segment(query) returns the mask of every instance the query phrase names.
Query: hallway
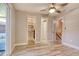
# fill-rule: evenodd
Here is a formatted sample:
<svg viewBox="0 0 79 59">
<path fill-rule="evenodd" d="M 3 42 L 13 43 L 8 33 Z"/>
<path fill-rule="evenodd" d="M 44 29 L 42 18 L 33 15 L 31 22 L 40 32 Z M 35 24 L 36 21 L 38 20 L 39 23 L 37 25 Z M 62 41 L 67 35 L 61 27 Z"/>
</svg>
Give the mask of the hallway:
<svg viewBox="0 0 79 59">
<path fill-rule="evenodd" d="M 74 49 L 63 45 L 61 46 L 62 45 L 56 46 L 53 48 L 52 48 L 47 45 L 39 45 L 39 44 L 36 46 L 29 47 L 27 46 L 17 46 L 14 51 L 12 55 L 15 56 L 79 56 L 79 50 Z"/>
</svg>

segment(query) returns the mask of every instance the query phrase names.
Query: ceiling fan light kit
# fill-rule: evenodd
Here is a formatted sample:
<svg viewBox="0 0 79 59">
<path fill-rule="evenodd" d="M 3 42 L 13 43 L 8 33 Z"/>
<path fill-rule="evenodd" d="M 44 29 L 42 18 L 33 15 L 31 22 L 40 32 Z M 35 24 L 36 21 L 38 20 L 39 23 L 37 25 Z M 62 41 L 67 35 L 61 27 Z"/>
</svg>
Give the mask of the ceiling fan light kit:
<svg viewBox="0 0 79 59">
<path fill-rule="evenodd" d="M 49 13 L 47 14 L 58 14 L 62 12 L 61 8 L 60 10 L 61 7 L 62 7 L 62 8 L 68 4 L 69 3 L 59 4 L 58 3 L 59 6 L 60 8 L 59 8 L 57 8 L 57 3 L 51 3 L 48 8 L 46 8 L 39 11 L 48 11 Z"/>
<path fill-rule="evenodd" d="M 56 11 L 55 7 L 51 7 L 49 10 L 49 13 L 54 13 Z"/>
</svg>

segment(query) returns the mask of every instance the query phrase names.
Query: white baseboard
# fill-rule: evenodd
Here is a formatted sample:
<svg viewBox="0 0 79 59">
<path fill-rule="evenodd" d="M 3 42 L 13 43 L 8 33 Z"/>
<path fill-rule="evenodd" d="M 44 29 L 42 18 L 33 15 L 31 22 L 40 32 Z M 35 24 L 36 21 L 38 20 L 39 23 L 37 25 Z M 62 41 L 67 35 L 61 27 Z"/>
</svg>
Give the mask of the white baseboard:
<svg viewBox="0 0 79 59">
<path fill-rule="evenodd" d="M 13 47 L 12 47 L 10 55 L 11 55 L 14 50 L 16 46 L 27 45 L 27 43 L 17 43 L 16 45 L 15 43 Z"/>
<path fill-rule="evenodd" d="M 35 44 L 39 44 L 41 42 L 35 42 Z"/>
<path fill-rule="evenodd" d="M 15 48 L 15 44 L 12 48 L 11 53 L 11 55 L 14 50 Z"/>
<path fill-rule="evenodd" d="M 27 43 L 18 43 L 13 46 L 16 46 L 27 45 Z"/>
<path fill-rule="evenodd" d="M 63 42 L 62 44 L 70 47 L 75 49 L 79 50 L 79 47 L 74 45 L 73 45 Z"/>
</svg>

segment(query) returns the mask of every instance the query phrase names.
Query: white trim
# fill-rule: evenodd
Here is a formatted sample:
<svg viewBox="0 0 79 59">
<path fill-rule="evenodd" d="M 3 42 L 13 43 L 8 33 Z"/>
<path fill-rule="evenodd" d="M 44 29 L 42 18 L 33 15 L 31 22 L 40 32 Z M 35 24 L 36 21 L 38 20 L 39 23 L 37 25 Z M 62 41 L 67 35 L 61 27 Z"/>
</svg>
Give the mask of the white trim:
<svg viewBox="0 0 79 59">
<path fill-rule="evenodd" d="M 35 40 L 35 44 L 40 44 L 40 42 L 36 42 Z"/>
<path fill-rule="evenodd" d="M 64 42 L 62 42 L 62 44 L 70 47 L 75 49 L 79 50 L 79 47 L 74 45 L 69 44 Z"/>
<path fill-rule="evenodd" d="M 28 39 L 29 41 L 28 34 L 28 29 L 29 31 L 28 26 L 28 22 L 27 21 L 30 19 L 28 19 L 30 16 L 27 16 L 26 22 L 27 31 L 27 45 L 28 43 Z M 36 44 L 36 18 L 35 20 L 35 26 L 34 24 L 35 32 L 35 39 L 34 40 Z M 31 18 L 32 17 L 34 16 L 31 16 Z M 34 18 L 32 18 L 32 19 L 33 19 Z"/>
<path fill-rule="evenodd" d="M 14 50 L 15 48 L 15 45 L 14 45 L 11 50 L 11 55 Z"/>
<path fill-rule="evenodd" d="M 15 46 L 27 45 L 27 43 L 17 43 L 13 46 L 17 47 Z"/>
<path fill-rule="evenodd" d="M 16 45 L 15 43 L 11 50 L 11 55 L 14 50 L 16 46 L 27 45 L 27 43 L 17 43 Z"/>
<path fill-rule="evenodd" d="M 11 51 L 10 44 L 11 46 L 10 41 L 10 36 L 11 38 L 10 33 L 10 9 L 9 4 L 6 4 L 7 12 L 6 10 L 7 13 L 6 20 L 7 18 L 6 23 L 6 36 L 5 49 L 5 55 L 9 56 L 11 53 Z"/>
</svg>

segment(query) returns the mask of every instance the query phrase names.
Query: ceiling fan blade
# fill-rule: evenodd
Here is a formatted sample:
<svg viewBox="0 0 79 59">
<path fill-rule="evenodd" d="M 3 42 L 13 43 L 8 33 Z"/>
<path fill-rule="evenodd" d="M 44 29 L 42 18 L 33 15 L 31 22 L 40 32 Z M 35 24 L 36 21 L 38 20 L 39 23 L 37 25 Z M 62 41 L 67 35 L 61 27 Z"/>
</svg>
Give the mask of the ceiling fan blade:
<svg viewBox="0 0 79 59">
<path fill-rule="evenodd" d="M 44 8 L 46 9 L 42 9 L 39 11 L 45 11 L 49 8 Z"/>
<path fill-rule="evenodd" d="M 39 10 L 41 11 L 45 11 L 47 9 L 41 9 L 43 10 Z"/>
<path fill-rule="evenodd" d="M 61 11 L 60 10 L 56 10 L 57 13 L 61 13 Z"/>
<path fill-rule="evenodd" d="M 46 22 L 46 20 L 42 21 L 45 22 Z"/>
<path fill-rule="evenodd" d="M 61 5 L 61 6 L 65 6 L 69 3 L 64 3 L 62 4 Z"/>
</svg>

